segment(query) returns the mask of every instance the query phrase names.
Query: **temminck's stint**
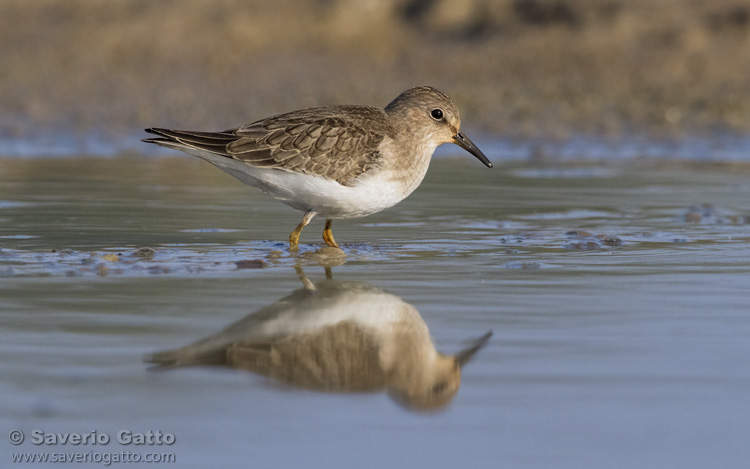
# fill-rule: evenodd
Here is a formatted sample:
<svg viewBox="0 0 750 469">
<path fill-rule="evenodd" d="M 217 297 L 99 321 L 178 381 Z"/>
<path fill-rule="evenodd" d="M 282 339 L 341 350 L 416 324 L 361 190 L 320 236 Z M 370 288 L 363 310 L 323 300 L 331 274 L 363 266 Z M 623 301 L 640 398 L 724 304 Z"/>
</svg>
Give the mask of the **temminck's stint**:
<svg viewBox="0 0 750 469">
<path fill-rule="evenodd" d="M 332 219 L 364 217 L 395 205 L 415 190 L 423 180 L 435 148 L 444 143 L 455 143 L 473 155 L 488 167 L 492 167 L 490 161 L 460 129 L 459 112 L 452 100 L 444 93 L 432 87 L 423 86 L 404 91 L 384 109 L 355 105 L 343 105 L 305 109 L 267 118 L 238 128 L 219 132 L 182 131 L 151 127 L 145 131 L 159 136 L 142 141 L 183 151 L 205 160 L 245 183 L 258 188 L 290 206 L 305 212 L 302 221 L 289 237 L 290 249 L 297 250 L 301 231 L 317 214 L 326 218 L 323 240 L 330 246 L 338 247 L 331 231 Z"/>
<path fill-rule="evenodd" d="M 182 348 L 153 354 L 146 359 L 163 367 L 205 365 L 224 366 L 251 371 L 296 387 L 331 392 L 365 392 L 385 389 L 396 402 L 409 409 L 426 410 L 444 407 L 457 394 L 461 379 L 461 368 L 490 339 L 490 331 L 455 355 L 446 355 L 436 351 L 426 324 L 416 309 L 398 297 L 365 283 L 329 281 L 313 284 L 299 270 L 305 286 L 214 334 Z"/>
</svg>

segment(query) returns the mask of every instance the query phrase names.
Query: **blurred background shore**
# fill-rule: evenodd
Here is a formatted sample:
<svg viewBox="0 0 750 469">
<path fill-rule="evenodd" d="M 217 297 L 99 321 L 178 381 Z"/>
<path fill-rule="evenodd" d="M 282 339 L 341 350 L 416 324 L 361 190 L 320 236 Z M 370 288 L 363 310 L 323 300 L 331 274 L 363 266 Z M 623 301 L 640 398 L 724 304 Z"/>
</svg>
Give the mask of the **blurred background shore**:
<svg viewBox="0 0 750 469">
<path fill-rule="evenodd" d="M 146 0 L 5 0 L 0 3 L 0 66 L 0 137 L 23 138 L 54 131 L 134 136 L 145 126 L 207 129 L 223 129 L 301 107 L 345 103 L 384 106 L 405 88 L 426 83 L 444 89 L 459 105 L 466 128 L 506 138 L 563 138 L 572 134 L 618 135 L 635 133 L 662 136 L 706 135 L 750 132 L 750 2 L 738 0 L 405 0 L 336 1 Z"/>
</svg>

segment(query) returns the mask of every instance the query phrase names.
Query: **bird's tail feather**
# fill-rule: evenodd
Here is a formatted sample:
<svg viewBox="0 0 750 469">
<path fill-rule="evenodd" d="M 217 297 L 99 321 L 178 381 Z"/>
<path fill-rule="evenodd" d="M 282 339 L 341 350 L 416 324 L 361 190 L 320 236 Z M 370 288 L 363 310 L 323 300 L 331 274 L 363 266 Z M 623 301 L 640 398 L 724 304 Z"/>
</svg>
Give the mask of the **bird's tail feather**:
<svg viewBox="0 0 750 469">
<path fill-rule="evenodd" d="M 206 151 L 220 155 L 229 156 L 227 152 L 227 145 L 238 139 L 233 131 L 211 132 L 186 131 L 158 128 L 147 128 L 146 132 L 157 135 L 160 137 L 144 139 L 142 141 L 169 148 L 181 150 L 188 149 L 196 149 Z"/>
</svg>

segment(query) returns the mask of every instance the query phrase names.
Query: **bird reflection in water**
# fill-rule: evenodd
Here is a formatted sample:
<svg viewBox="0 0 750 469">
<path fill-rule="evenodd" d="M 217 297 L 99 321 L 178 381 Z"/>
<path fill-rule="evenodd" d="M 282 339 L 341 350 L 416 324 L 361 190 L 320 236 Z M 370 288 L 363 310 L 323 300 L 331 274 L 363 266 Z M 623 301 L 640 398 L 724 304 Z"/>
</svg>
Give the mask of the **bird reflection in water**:
<svg viewBox="0 0 750 469">
<path fill-rule="evenodd" d="M 296 268 L 304 287 L 230 325 L 220 332 L 181 348 L 156 353 L 147 357 L 147 361 L 157 364 L 159 368 L 202 365 L 224 366 L 250 371 L 296 387 L 327 392 L 370 392 L 384 390 L 399 404 L 411 410 L 432 410 L 446 406 L 458 392 L 461 378 L 461 369 L 488 340 L 493 332 L 488 332 L 456 355 L 445 355 L 435 349 L 426 324 L 415 308 L 398 297 L 365 283 L 336 281 L 329 279 L 314 285 L 298 267 Z"/>
</svg>

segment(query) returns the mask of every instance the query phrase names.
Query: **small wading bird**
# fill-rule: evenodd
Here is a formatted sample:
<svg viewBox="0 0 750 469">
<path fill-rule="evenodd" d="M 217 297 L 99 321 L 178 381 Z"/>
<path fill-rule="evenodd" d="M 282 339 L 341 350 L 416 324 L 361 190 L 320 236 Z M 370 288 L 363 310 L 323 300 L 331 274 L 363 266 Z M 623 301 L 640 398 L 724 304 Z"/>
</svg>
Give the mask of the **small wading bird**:
<svg viewBox="0 0 750 469">
<path fill-rule="evenodd" d="M 446 406 L 458 392 L 461 381 L 461 369 L 488 341 L 493 332 L 488 332 L 454 355 L 439 353 L 433 343 L 427 326 L 416 308 L 396 296 L 365 283 L 328 281 L 314 284 L 298 269 L 304 287 L 228 326 L 224 330 L 181 348 L 156 353 L 146 357 L 146 361 L 157 364 L 157 369 L 188 366 L 219 366 L 250 371 L 294 387 L 339 393 L 386 391 L 395 402 L 411 410 L 434 410 Z"/>
<path fill-rule="evenodd" d="M 367 216 L 395 205 L 414 191 L 424 178 L 435 148 L 444 143 L 454 143 L 472 154 L 488 167 L 492 167 L 491 162 L 460 129 L 459 112 L 452 100 L 444 93 L 432 87 L 423 86 L 404 91 L 384 109 L 355 105 L 343 105 L 304 109 L 264 119 L 235 129 L 217 132 L 182 131 L 151 127 L 145 131 L 159 136 L 142 141 L 178 150 L 202 158 L 245 183 L 258 188 L 290 206 L 304 212 L 304 218 L 289 237 L 291 250 L 297 250 L 301 231 L 317 214 L 326 218 L 323 238 L 328 246 L 338 247 L 331 230 L 332 220 Z"/>
</svg>

